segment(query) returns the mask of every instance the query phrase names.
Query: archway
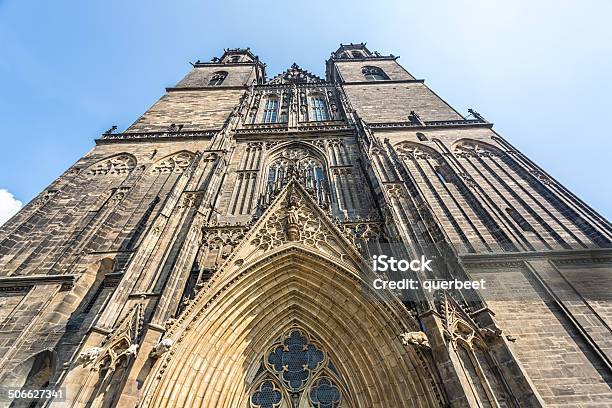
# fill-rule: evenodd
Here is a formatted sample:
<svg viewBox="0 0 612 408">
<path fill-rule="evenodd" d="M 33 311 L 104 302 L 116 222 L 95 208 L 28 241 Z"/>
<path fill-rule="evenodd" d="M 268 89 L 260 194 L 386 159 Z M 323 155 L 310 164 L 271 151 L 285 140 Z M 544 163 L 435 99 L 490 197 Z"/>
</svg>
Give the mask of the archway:
<svg viewBox="0 0 612 408">
<path fill-rule="evenodd" d="M 268 350 L 296 325 L 319 343 L 343 384 L 347 407 L 398 406 L 430 407 L 442 405 L 441 398 L 434 384 L 433 376 L 420 351 L 402 344 L 398 335 L 408 330 L 415 330 L 414 323 L 398 301 L 384 299 L 369 291 L 369 287 L 356 270 L 351 270 L 347 265 L 299 243 L 288 243 L 231 273 L 221 276 L 169 335 L 178 340 L 170 358 L 159 365 L 143 401 L 144 406 L 167 407 L 249 407 L 254 383 L 260 377 L 263 358 Z"/>
</svg>

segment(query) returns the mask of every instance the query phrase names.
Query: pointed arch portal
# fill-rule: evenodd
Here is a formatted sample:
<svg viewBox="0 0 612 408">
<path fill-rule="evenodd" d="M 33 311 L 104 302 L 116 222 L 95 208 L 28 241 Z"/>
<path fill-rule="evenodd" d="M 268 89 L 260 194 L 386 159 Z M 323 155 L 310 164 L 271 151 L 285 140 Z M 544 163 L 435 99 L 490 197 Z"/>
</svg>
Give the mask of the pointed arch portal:
<svg viewBox="0 0 612 408">
<path fill-rule="evenodd" d="M 345 387 L 343 407 L 431 407 L 440 405 L 431 372 L 416 350 L 402 345 L 398 335 L 406 330 L 395 307 L 387 301 L 364 293 L 364 284 L 355 272 L 300 244 L 291 243 L 229 277 L 210 294 L 202 313 L 192 320 L 186 319 L 184 328 L 175 334 L 182 339 L 157 383 L 151 385 L 147 405 L 151 407 L 247 407 L 254 392 L 285 395 L 278 377 L 271 376 L 271 381 L 262 381 L 261 370 L 266 353 L 295 327 L 320 344 L 321 350 L 333 365 L 336 374 L 344 383 L 337 386 Z M 330 377 L 312 375 L 304 381 L 313 381 Z M 329 387 L 324 381 L 320 386 Z"/>
</svg>

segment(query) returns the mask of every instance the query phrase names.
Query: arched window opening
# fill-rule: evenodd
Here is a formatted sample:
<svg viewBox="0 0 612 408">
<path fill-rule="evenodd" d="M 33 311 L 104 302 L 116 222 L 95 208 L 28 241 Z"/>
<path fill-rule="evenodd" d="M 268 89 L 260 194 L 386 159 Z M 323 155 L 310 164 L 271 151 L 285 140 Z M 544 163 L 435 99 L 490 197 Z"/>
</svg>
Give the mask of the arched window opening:
<svg viewBox="0 0 612 408">
<path fill-rule="evenodd" d="M 310 401 L 315 408 L 335 408 L 340 406 L 341 398 L 341 394 L 339 388 L 334 383 L 332 379 L 328 377 L 320 377 L 315 383 L 311 389 L 309 395 Z"/>
<path fill-rule="evenodd" d="M 259 375 L 250 391 L 250 408 L 277 408 L 283 406 L 284 395 L 293 399 L 291 406 L 318 408 L 340 408 L 348 397 L 348 393 L 326 352 L 301 329 L 294 327 L 284 336 L 265 354 Z"/>
<path fill-rule="evenodd" d="M 322 95 L 316 95 L 311 98 L 312 120 L 315 121 L 324 121 L 329 120 L 329 116 L 325 99 Z"/>
<path fill-rule="evenodd" d="M 251 406 L 254 408 L 272 408 L 279 407 L 282 400 L 282 394 L 280 390 L 273 381 L 267 379 L 261 383 L 251 395 Z"/>
<path fill-rule="evenodd" d="M 461 177 L 448 164 L 441 154 L 434 149 L 419 143 L 409 142 L 403 142 L 396 147 L 399 156 L 407 167 L 407 171 L 415 176 L 419 182 L 419 190 L 431 199 L 439 203 L 439 216 L 447 219 L 455 230 L 468 252 L 474 252 L 473 239 L 466 234 L 466 229 L 461 224 L 461 219 L 468 219 L 472 214 L 480 219 L 499 245 L 508 250 L 516 250 L 516 248 L 475 196 L 471 189 L 470 179 Z M 470 233 L 482 242 L 484 241 L 479 237 L 480 232 L 476 228 L 472 228 Z M 450 201 L 443 198 L 442 192 L 450 194 Z"/>
<path fill-rule="evenodd" d="M 279 102 L 277 98 L 271 97 L 266 100 L 264 108 L 263 119 L 263 123 L 276 123 L 277 121 L 278 110 L 279 106 Z"/>
<path fill-rule="evenodd" d="M 420 132 L 417 132 L 416 134 L 417 138 L 421 141 L 428 141 L 428 138 L 425 136 L 426 135 Z"/>
<path fill-rule="evenodd" d="M 280 156 L 268 166 L 266 192 L 262 199 L 262 204 L 266 205 L 270 203 L 273 199 L 294 176 L 297 180 L 321 207 L 327 208 L 329 201 L 328 185 L 324 167 L 321 161 L 311 155 L 306 149 L 298 148 L 293 148 L 282 152 Z"/>
<path fill-rule="evenodd" d="M 232 56 L 231 58 L 231 62 L 233 63 L 241 61 L 240 60 L 240 56 Z"/>
<path fill-rule="evenodd" d="M 362 68 L 362 72 L 364 76 L 367 81 L 378 81 L 389 80 L 389 77 L 385 74 L 383 70 L 378 67 L 371 66 L 367 66 Z"/>
<path fill-rule="evenodd" d="M 208 85 L 211 86 L 218 86 L 222 84 L 226 78 L 228 74 L 226 71 L 218 71 L 220 72 L 215 72 L 211 78 Z"/>
</svg>

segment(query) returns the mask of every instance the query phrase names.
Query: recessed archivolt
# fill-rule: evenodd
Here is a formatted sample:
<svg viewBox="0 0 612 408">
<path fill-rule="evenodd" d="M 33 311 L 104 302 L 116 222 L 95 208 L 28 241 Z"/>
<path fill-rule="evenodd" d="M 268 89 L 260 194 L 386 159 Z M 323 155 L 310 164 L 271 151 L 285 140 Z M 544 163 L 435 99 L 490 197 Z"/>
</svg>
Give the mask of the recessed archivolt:
<svg viewBox="0 0 612 408">
<path fill-rule="evenodd" d="M 355 405 L 364 407 L 379 406 L 389 407 L 412 406 L 423 407 L 440 406 L 431 382 L 431 373 L 413 349 L 402 345 L 398 335 L 407 330 L 417 330 L 415 324 L 397 301 L 384 300 L 369 292 L 368 286 L 354 277 L 358 274 L 339 266 L 331 267 L 329 262 L 314 252 L 303 249 L 284 248 L 269 261 L 263 260 L 226 284 L 211 287 L 180 325 L 170 334 L 177 342 L 169 361 L 163 360 L 152 375 L 144 405 L 152 407 L 247 407 L 249 394 L 264 354 L 293 325 L 297 324 L 319 342 L 347 384 L 347 391 L 355 400 Z"/>
</svg>

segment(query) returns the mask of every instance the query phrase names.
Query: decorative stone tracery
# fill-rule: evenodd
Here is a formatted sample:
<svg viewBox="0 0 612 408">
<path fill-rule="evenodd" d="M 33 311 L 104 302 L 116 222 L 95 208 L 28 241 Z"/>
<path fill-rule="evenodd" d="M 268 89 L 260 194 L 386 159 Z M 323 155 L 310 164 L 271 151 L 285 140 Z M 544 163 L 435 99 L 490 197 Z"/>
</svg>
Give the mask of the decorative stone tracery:
<svg viewBox="0 0 612 408">
<path fill-rule="evenodd" d="M 327 237 L 324 229 L 318 217 L 304 204 L 304 197 L 297 194 L 289 194 L 287 201 L 287 205 L 283 211 L 274 212 L 266 222 L 265 227 L 258 231 L 257 235 L 253 238 L 253 243 L 261 249 L 267 250 L 280 245 L 286 242 L 293 241 L 301 242 L 308 246 L 318 247 L 327 241 Z"/>
<path fill-rule="evenodd" d="M 342 405 L 343 398 L 338 375 L 321 345 L 315 341 L 301 328 L 294 326 L 275 344 L 268 351 L 265 355 L 262 367 L 264 371 L 259 375 L 250 397 L 251 408 L 265 408 L 282 406 L 282 400 L 294 402 L 284 406 L 290 407 L 338 408 Z"/>
<path fill-rule="evenodd" d="M 126 175 L 136 167 L 136 160 L 131 154 L 120 154 L 101 161 L 95 164 L 85 173 L 90 176 L 119 175 Z"/>
<path fill-rule="evenodd" d="M 186 151 L 182 151 L 167 157 L 156 163 L 152 167 L 151 172 L 155 174 L 164 173 L 182 173 L 185 169 L 189 167 L 194 157 L 193 153 Z"/>
</svg>

